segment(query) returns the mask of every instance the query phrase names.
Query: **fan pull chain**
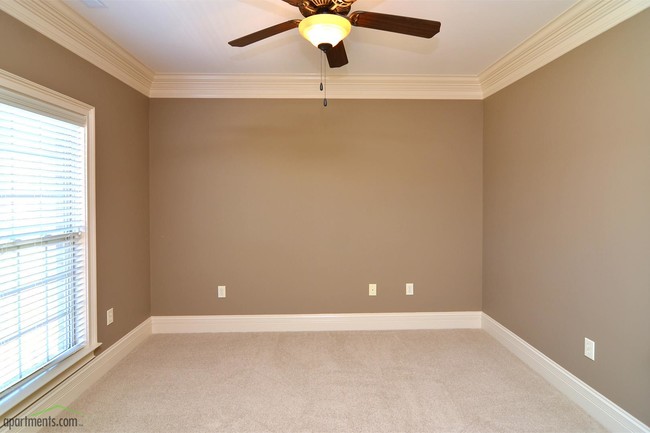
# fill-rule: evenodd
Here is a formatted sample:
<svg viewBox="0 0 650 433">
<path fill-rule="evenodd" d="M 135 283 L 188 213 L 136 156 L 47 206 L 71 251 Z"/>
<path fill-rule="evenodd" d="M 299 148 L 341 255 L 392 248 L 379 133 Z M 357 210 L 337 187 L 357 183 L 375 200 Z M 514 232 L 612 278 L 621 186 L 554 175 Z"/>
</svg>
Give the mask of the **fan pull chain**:
<svg viewBox="0 0 650 433">
<path fill-rule="evenodd" d="M 323 89 L 323 71 L 322 52 L 320 52 L 320 90 L 322 93 Z"/>
<path fill-rule="evenodd" d="M 324 107 L 327 107 L 328 103 L 327 99 L 327 95 L 326 68 L 324 67 L 325 57 L 325 52 L 321 50 L 321 76 L 320 91 L 324 92 L 324 96 L 323 103 Z"/>
</svg>

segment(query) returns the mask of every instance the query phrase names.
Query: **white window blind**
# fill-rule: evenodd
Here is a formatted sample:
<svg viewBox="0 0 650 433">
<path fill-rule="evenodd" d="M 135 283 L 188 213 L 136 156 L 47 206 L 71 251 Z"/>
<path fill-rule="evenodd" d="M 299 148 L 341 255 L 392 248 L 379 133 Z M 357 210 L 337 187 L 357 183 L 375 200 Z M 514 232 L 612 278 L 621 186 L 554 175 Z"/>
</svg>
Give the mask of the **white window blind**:
<svg viewBox="0 0 650 433">
<path fill-rule="evenodd" d="M 88 338 L 86 225 L 86 129 L 84 124 L 16 104 L 5 104 L 0 97 L 0 397 L 7 394 L 34 375 L 67 357 L 85 346 Z"/>
</svg>

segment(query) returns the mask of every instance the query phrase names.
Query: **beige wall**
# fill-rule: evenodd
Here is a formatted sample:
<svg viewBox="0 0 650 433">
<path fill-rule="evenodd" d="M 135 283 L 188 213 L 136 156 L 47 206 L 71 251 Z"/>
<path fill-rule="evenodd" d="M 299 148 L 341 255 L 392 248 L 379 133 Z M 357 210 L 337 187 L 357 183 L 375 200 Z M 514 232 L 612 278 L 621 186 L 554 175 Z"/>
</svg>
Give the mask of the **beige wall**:
<svg viewBox="0 0 650 433">
<path fill-rule="evenodd" d="M 483 308 L 485 312 L 644 422 L 650 425 L 650 9 L 485 100 L 484 209 L 484 269 Z M 596 362 L 582 355 L 584 336 L 596 341 Z"/>
<path fill-rule="evenodd" d="M 365 101 L 333 100 L 325 110 L 319 100 L 150 100 L 152 314 L 157 315 L 379 312 L 481 310 L 482 143 L 482 103 L 478 101 Z M 216 288 L 221 283 L 228 287 L 228 298 L 217 301 Z M 415 282 L 415 297 L 404 296 L 404 283 Z M 378 283 L 378 297 L 368 297 L 368 283 Z"/>
<path fill-rule="evenodd" d="M 99 336 L 105 349 L 152 313 L 158 315 L 480 310 L 484 311 L 649 425 L 650 389 L 650 274 L 647 269 L 650 252 L 650 86 L 650 11 L 643 13 L 484 101 L 333 101 L 325 111 L 316 100 L 150 100 L 0 11 L 0 67 L 97 107 L 97 173 Z M 581 355 L 585 335 L 597 342 L 595 363 Z M 104 311 L 114 306 L 116 324 L 105 327 Z M 228 299 L 217 300 L 215 294 L 217 284 L 228 285 Z M 380 285 L 377 298 L 366 296 L 369 281 Z M 405 282 L 415 282 L 415 297 L 403 295 Z"/>
<path fill-rule="evenodd" d="M 96 107 L 96 162 L 98 309 L 99 319 L 98 336 L 105 349 L 150 316 L 149 275 L 148 148 L 148 99 L 144 96 L 4 13 L 0 11 L 0 68 L 67 95 Z M 106 327 L 105 311 L 112 306 L 115 313 L 115 323 Z"/>
</svg>

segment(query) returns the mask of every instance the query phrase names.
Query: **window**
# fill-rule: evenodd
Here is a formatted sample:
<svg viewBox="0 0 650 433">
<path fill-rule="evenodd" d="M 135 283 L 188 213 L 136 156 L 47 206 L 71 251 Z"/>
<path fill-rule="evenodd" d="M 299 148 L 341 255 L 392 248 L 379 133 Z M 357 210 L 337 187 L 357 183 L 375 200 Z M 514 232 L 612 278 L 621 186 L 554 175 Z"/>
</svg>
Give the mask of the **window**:
<svg viewBox="0 0 650 433">
<path fill-rule="evenodd" d="M 81 360 L 86 361 L 96 347 L 94 272 L 94 217 L 92 126 L 94 110 L 90 107 L 0 70 L 0 201 L 0 409 L 4 412 Z"/>
</svg>

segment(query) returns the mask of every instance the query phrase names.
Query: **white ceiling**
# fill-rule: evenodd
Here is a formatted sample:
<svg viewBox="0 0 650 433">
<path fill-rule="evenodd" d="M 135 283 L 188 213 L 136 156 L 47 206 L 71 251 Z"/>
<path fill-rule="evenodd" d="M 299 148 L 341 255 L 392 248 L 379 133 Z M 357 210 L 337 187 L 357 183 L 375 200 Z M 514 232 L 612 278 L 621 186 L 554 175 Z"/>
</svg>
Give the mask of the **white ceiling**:
<svg viewBox="0 0 650 433">
<path fill-rule="evenodd" d="M 319 72 L 320 52 L 301 37 L 296 29 L 243 48 L 229 47 L 228 41 L 278 23 L 301 16 L 297 9 L 280 0 L 102 0 L 105 8 L 90 8 L 80 0 L 64 0 L 68 5 L 157 74 L 309 74 Z M 576 0 L 358 0 L 351 9 L 410 16 L 441 21 L 441 32 L 430 40 L 355 27 L 345 42 L 350 64 L 329 72 L 335 75 L 407 75 L 476 76 L 572 6 Z"/>
</svg>

